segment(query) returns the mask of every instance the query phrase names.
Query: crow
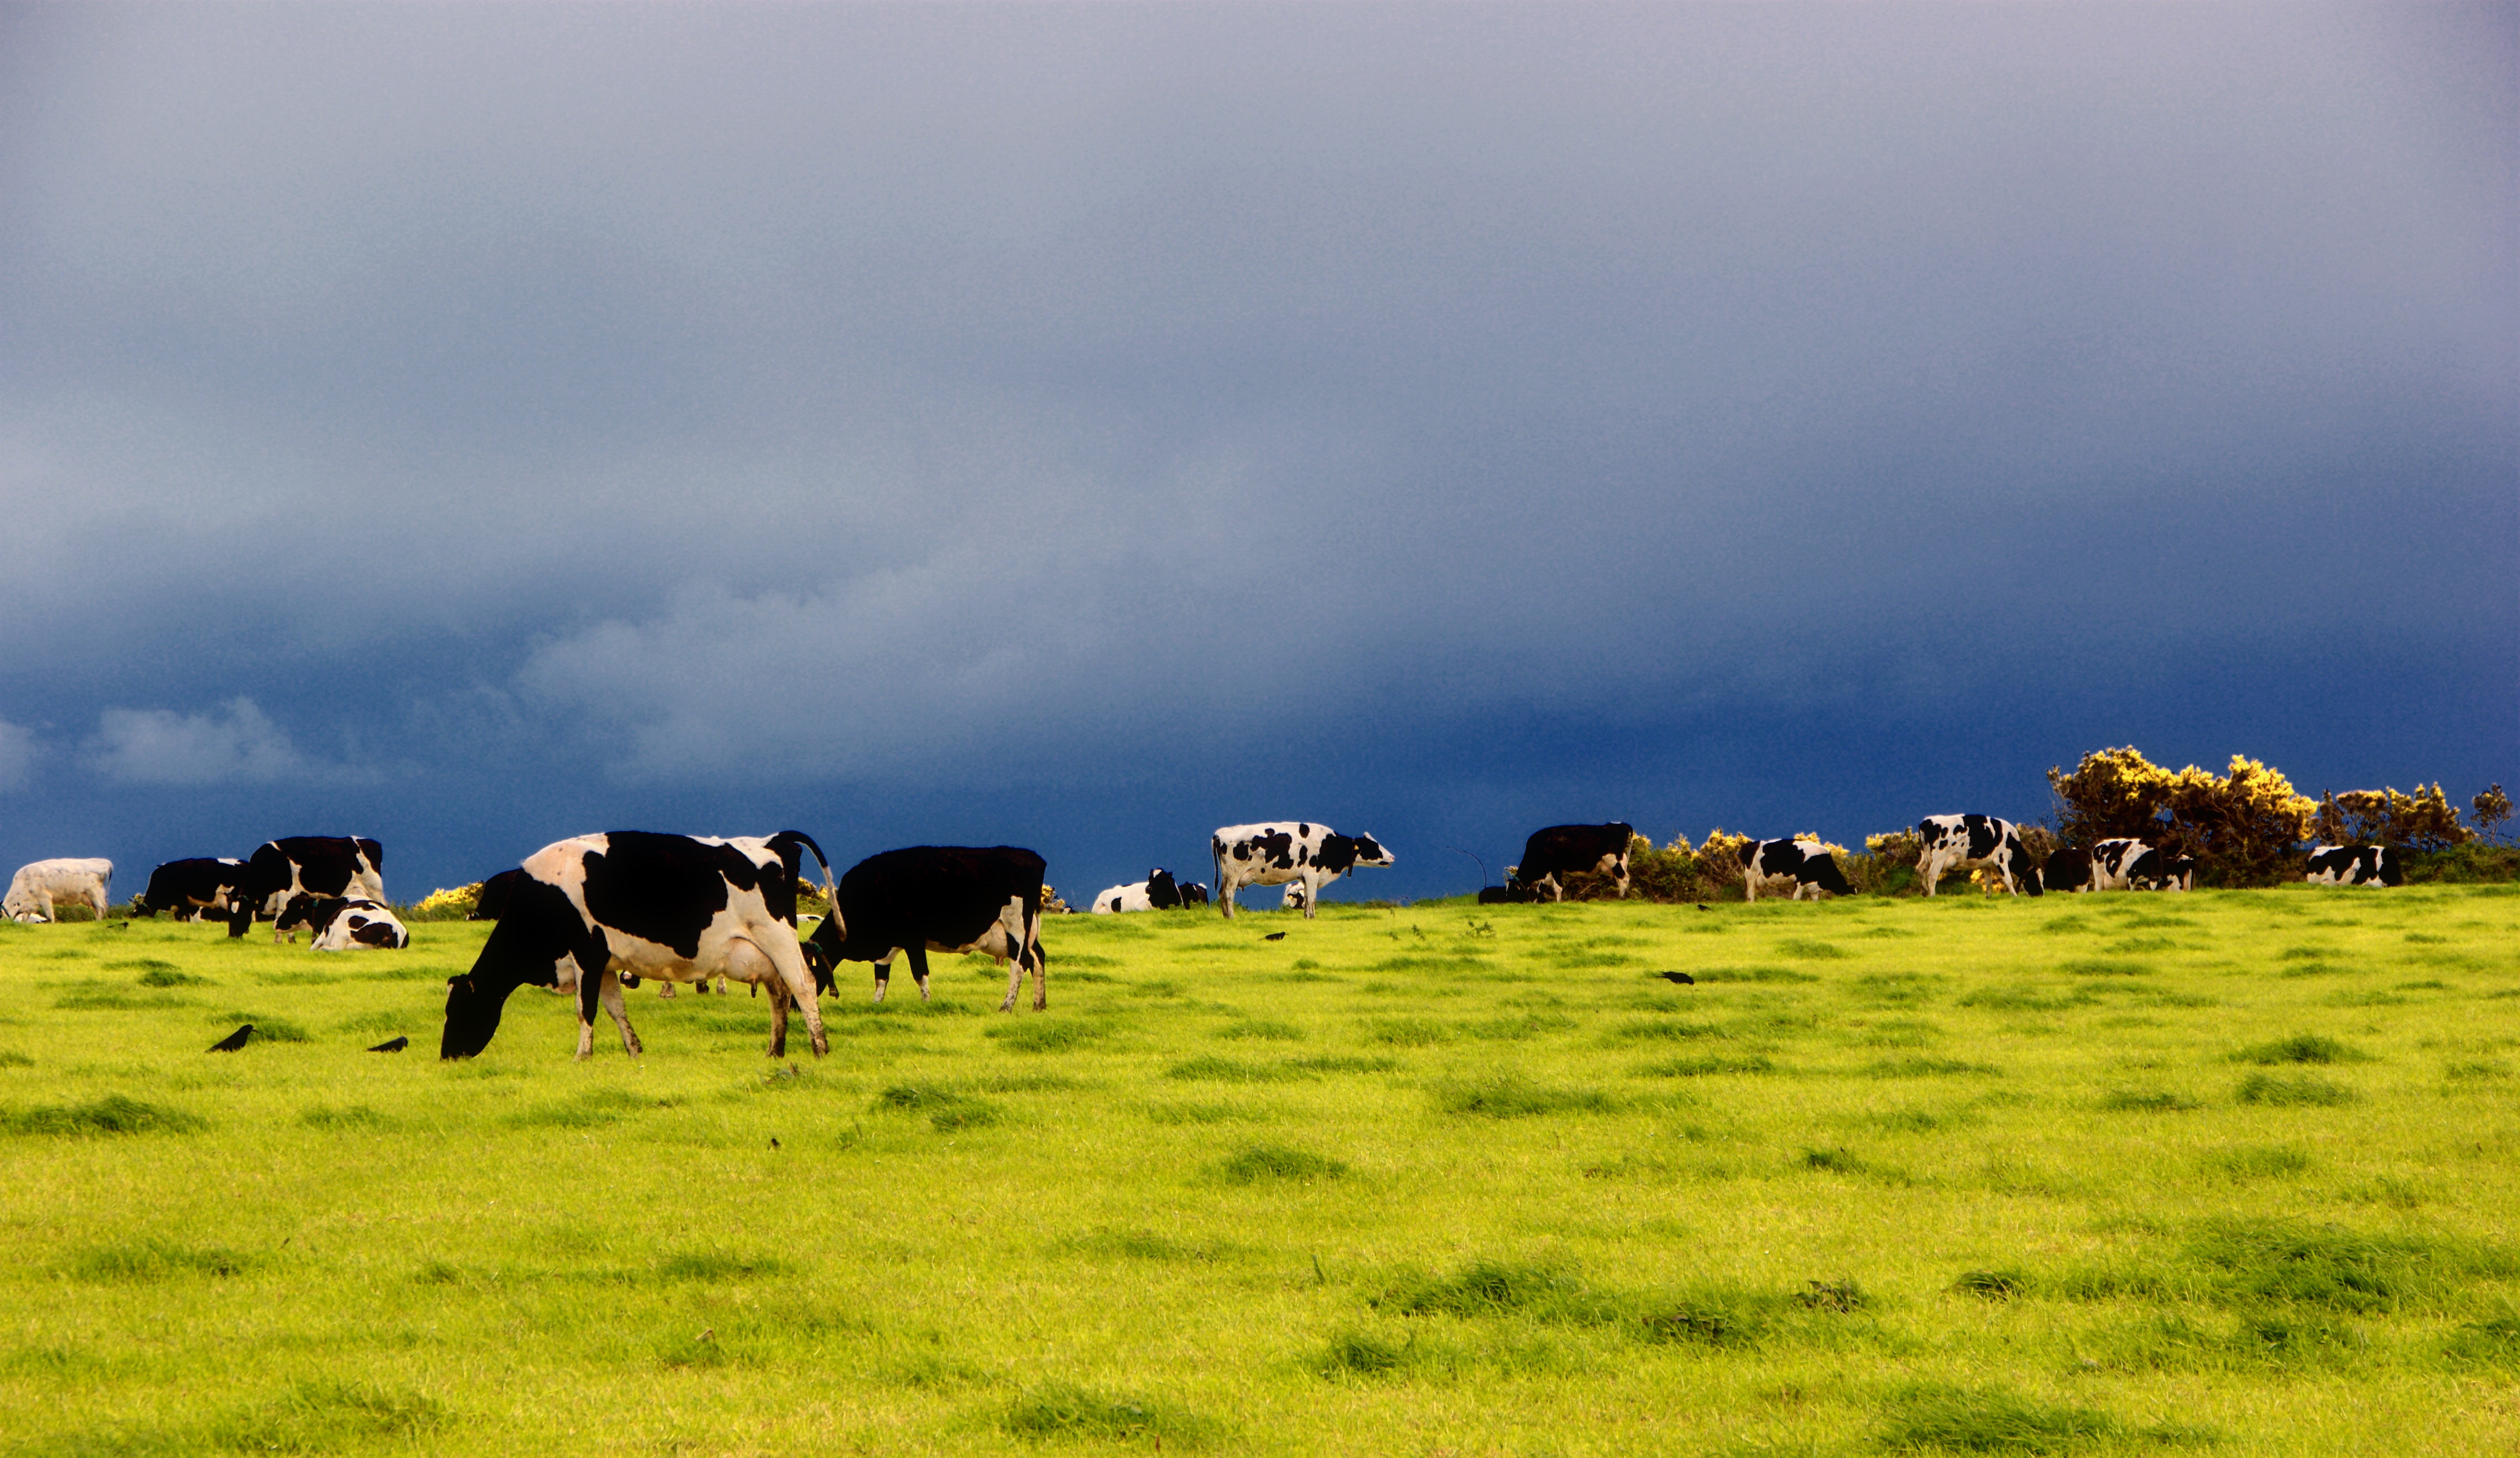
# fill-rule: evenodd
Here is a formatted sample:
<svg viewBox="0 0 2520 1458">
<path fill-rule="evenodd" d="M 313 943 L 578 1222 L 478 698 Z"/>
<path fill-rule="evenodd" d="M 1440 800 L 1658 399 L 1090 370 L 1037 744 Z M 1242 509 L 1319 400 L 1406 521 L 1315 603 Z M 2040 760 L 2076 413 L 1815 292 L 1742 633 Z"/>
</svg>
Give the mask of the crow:
<svg viewBox="0 0 2520 1458">
<path fill-rule="evenodd" d="M 409 1038 L 404 1035 L 398 1035 L 366 1051 L 378 1053 L 388 1053 L 404 1051 L 409 1045 Z"/>
<path fill-rule="evenodd" d="M 212 1045 L 207 1051 L 218 1052 L 231 1052 L 242 1050 L 255 1030 L 250 1023 L 242 1025 L 233 1033 Z"/>
<path fill-rule="evenodd" d="M 1283 931 L 1265 934 L 1263 939 L 1269 941 L 1283 940 L 1287 934 Z"/>
<path fill-rule="evenodd" d="M 1653 975 L 1679 985 L 1694 985 L 1693 976 L 1683 972 L 1665 971 Z"/>
</svg>

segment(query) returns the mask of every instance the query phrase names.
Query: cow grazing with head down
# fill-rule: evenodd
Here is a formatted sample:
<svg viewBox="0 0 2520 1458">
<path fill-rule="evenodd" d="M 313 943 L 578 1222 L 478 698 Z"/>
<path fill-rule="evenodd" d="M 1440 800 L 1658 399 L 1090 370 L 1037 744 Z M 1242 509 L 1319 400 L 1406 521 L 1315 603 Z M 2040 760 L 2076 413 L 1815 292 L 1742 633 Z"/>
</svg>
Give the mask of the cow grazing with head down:
<svg viewBox="0 0 2520 1458">
<path fill-rule="evenodd" d="M 317 951 L 344 951 L 368 949 L 403 949 L 409 945 L 409 933 L 385 904 L 364 898 L 316 898 L 302 895 L 292 898 L 276 921 L 276 932 L 294 941 L 294 929 L 303 925 L 310 933 L 310 948 Z"/>
<path fill-rule="evenodd" d="M 90 905 L 99 921 L 107 918 L 113 863 L 104 858 L 57 858 L 32 862 L 17 870 L 0 904 L 0 913 L 19 922 L 57 921 L 60 904 Z"/>
<path fill-rule="evenodd" d="M 1216 901 L 1223 916 L 1232 919 L 1236 894 L 1242 887 L 1301 884 L 1305 917 L 1314 916 L 1321 887 L 1357 868 L 1393 866 L 1394 856 L 1369 835 L 1342 836 L 1322 824 L 1300 822 L 1251 824 L 1219 828 L 1210 839 L 1217 883 Z"/>
<path fill-rule="evenodd" d="M 1951 814 L 1926 817 L 1916 827 L 1920 842 L 1919 873 L 1926 896 L 1934 896 L 1940 877 L 1950 870 L 1983 867 L 1996 871 L 2008 893 L 2040 896 L 2044 888 L 2041 875 L 2031 866 L 2016 828 L 2007 820 L 1979 814 Z"/>
<path fill-rule="evenodd" d="M 1158 868 L 1150 870 L 1146 881 L 1106 888 L 1093 899 L 1090 911 L 1099 914 L 1176 909 L 1186 904 L 1183 891 L 1169 871 Z"/>
<path fill-rule="evenodd" d="M 2080 892 L 2092 889 L 2092 857 L 2090 852 L 2076 847 L 2060 847 L 2052 851 L 2039 872 L 2043 889 L 2062 892 Z"/>
<path fill-rule="evenodd" d="M 774 1015 L 769 1056 L 784 1056 L 789 1005 L 800 1005 L 815 1054 L 829 1051 L 814 981 L 797 940 L 794 893 L 804 850 L 824 859 L 818 844 L 799 831 L 766 837 L 714 838 L 627 831 L 559 841 L 527 857 L 499 918 L 471 972 L 449 980 L 441 1058 L 476 1056 L 493 1040 L 507 998 L 527 983 L 577 995 L 579 1021 L 578 1059 L 590 1057 L 598 1006 L 615 1022 L 627 1053 L 643 1050 L 624 1009 L 619 980 L 624 974 L 680 981 L 717 975 L 769 988 Z"/>
<path fill-rule="evenodd" d="M 146 890 L 132 901 L 133 915 L 153 916 L 167 911 L 179 922 L 193 922 L 207 914 L 225 921 L 231 909 L 231 895 L 242 881 L 245 862 L 235 858 L 196 857 L 167 862 L 153 869 Z"/>
<path fill-rule="evenodd" d="M 1787 839 L 1747 843 L 1738 851 L 1744 874 L 1745 900 L 1754 902 L 1763 882 L 1791 882 L 1791 899 L 1817 898 L 1822 891 L 1850 896 L 1854 891 L 1827 847 L 1815 840 Z"/>
<path fill-rule="evenodd" d="M 1520 861 L 1509 870 L 1508 885 L 1535 894 L 1545 888 L 1552 902 L 1563 901 L 1562 876 L 1569 874 L 1592 874 L 1612 877 L 1623 899 L 1630 888 L 1629 853 L 1635 831 L 1624 822 L 1599 825 L 1563 825 L 1545 828 L 1530 835 Z"/>
<path fill-rule="evenodd" d="M 1026 972 L 1032 974 L 1035 1011 L 1046 1009 L 1046 955 L 1039 940 L 1046 863 L 1036 852 L 1020 847 L 918 846 L 886 851 L 867 858 L 842 875 L 833 893 L 832 912 L 804 944 L 817 983 L 828 990 L 842 960 L 874 963 L 877 1003 L 885 996 L 894 954 L 905 953 L 922 1000 L 929 998 L 927 951 L 984 952 L 1011 973 L 1002 1012 L 1012 1011 Z"/>
<path fill-rule="evenodd" d="M 2090 883 L 2094 889 L 2186 890 L 2192 876 L 2194 860 L 2169 858 L 2161 848 L 2132 838 L 2115 838 L 2094 843 L 2090 855 Z"/>
<path fill-rule="evenodd" d="M 2308 860 L 2306 882 L 2324 885 L 2397 887 L 2404 884 L 2403 864 L 2395 848 L 2387 846 L 2345 846 L 2323 843 L 2315 846 Z"/>
<path fill-rule="evenodd" d="M 256 917 L 277 917 L 292 897 L 304 893 L 319 898 L 355 896 L 380 902 L 386 900 L 382 882 L 382 844 L 366 838 L 290 837 L 263 843 L 248 860 L 231 899 L 229 935 L 243 937 Z"/>
</svg>

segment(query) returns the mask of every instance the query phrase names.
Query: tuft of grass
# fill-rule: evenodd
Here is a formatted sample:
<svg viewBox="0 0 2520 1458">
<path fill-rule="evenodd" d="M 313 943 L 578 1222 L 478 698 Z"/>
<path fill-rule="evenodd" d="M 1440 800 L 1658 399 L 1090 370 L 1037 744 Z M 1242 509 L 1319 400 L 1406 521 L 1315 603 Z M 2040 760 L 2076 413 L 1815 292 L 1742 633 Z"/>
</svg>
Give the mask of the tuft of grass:
<svg viewBox="0 0 2520 1458">
<path fill-rule="evenodd" d="M 1215 1165 L 1217 1176 L 1229 1184 L 1249 1185 L 1274 1181 L 1309 1182 L 1343 1177 L 1350 1167 L 1344 1162 L 1287 1146 L 1262 1143 L 1247 1145 Z"/>
<path fill-rule="evenodd" d="M 134 980 L 140 986 L 155 988 L 211 984 L 212 980 L 184 973 L 170 965 L 153 960 L 143 964 L 109 964 L 112 966 L 142 965 L 147 968 Z"/>
<path fill-rule="evenodd" d="M 926 1113 L 930 1125 L 940 1133 L 994 1126 L 1005 1121 L 1005 1110 L 985 1100 L 976 1099 L 953 1089 L 935 1085 L 898 1084 L 883 1088 L 877 1100 L 877 1108 Z"/>
<path fill-rule="evenodd" d="M 189 1276 L 233 1277 L 249 1273 L 263 1263 L 260 1256 L 224 1247 L 189 1247 L 155 1239 L 85 1249 L 72 1255 L 67 1270 L 74 1279 L 95 1283 L 156 1283 Z"/>
<path fill-rule="evenodd" d="M 1043 1018 L 1030 1018 L 1019 1022 L 998 1025 L 987 1029 L 985 1035 L 1015 1051 L 1031 1053 L 1060 1053 L 1073 1051 L 1108 1037 L 1107 1029 L 1094 1025 L 1073 1021 Z"/>
<path fill-rule="evenodd" d="M 1225 1039 L 1244 1040 L 1253 1039 L 1271 1041 L 1301 1041 L 1306 1035 L 1302 1028 L 1290 1023 L 1254 1019 L 1246 1019 L 1216 1030 L 1215 1036 Z"/>
<path fill-rule="evenodd" d="M 1778 954 L 1800 960 L 1841 960 L 1851 958 L 1854 954 L 1835 944 L 1812 938 L 1792 937 L 1780 939 L 1775 946 Z"/>
<path fill-rule="evenodd" d="M 2100 1107 L 2107 1111 L 2161 1113 L 2190 1112 L 2203 1107 L 2201 1102 L 2173 1091 L 2154 1089 L 2123 1089 L 2113 1091 L 2103 1098 Z"/>
<path fill-rule="evenodd" d="M 1753 982 L 1811 983 L 1821 980 L 1817 975 L 1784 968 L 1768 966 L 1729 967 L 1696 968 L 1691 974 L 1696 983 Z"/>
<path fill-rule="evenodd" d="M 1950 1288 L 1952 1292 L 1988 1300 L 2008 1300 L 2025 1294 L 2029 1288 L 2029 1278 L 2021 1271 L 2011 1268 L 1963 1271 L 1957 1277 Z"/>
<path fill-rule="evenodd" d="M 1962 1060 L 1910 1057 L 1875 1061 L 1859 1071 L 1868 1076 L 1889 1078 L 1958 1075 L 1978 1075 L 2001 1076 L 2002 1070 L 1992 1065 Z"/>
<path fill-rule="evenodd" d="M 1721 1026 L 1710 1023 L 1696 1023 L 1674 1019 L 1632 1020 L 1609 1031 L 1608 1040 L 1614 1042 L 1655 1041 L 1687 1041 L 1704 1038 L 1727 1039 L 1732 1035 Z"/>
<path fill-rule="evenodd" d="M 1975 989 L 1958 998 L 1956 1004 L 1965 1007 L 1980 1007 L 1998 1011 L 2058 1011 L 2094 1005 L 2100 999 L 2087 988 L 2074 988 L 2052 992 L 2026 983 Z"/>
<path fill-rule="evenodd" d="M 1479 1079 L 1444 1082 L 1430 1092 L 1436 1108 L 1444 1113 L 1498 1118 L 1509 1118 L 1571 1113 L 1606 1113 L 1616 1107 L 1607 1094 L 1591 1088 L 1559 1088 L 1537 1085 L 1512 1072 L 1498 1072 Z"/>
<path fill-rule="evenodd" d="M 1673 1077 L 1697 1077 L 1732 1074 L 1753 1074 L 1773 1072 L 1776 1065 L 1764 1055 L 1727 1056 L 1705 1056 L 1665 1061 L 1640 1067 L 1635 1071 L 1638 1076 Z"/>
<path fill-rule="evenodd" d="M 772 1255 L 716 1252 L 683 1252 L 657 1261 L 654 1274 L 662 1280 L 711 1284 L 728 1284 L 778 1278 L 795 1274 L 793 1265 L 786 1260 Z"/>
<path fill-rule="evenodd" d="M 1438 1314 L 1465 1318 L 1492 1317 L 1565 1305 L 1583 1297 L 1584 1287 L 1571 1271 L 1561 1265 L 1478 1258 L 1447 1277 L 1409 1271 L 1395 1277 L 1368 1298 L 1370 1305 L 1408 1315 Z"/>
<path fill-rule="evenodd" d="M 1421 1047 L 1448 1044 L 1461 1037 L 1460 1029 L 1429 1018 L 1373 1020 L 1366 1025 L 1366 1035 L 1369 1041 L 1399 1047 Z"/>
<path fill-rule="evenodd" d="M 2151 964 L 2132 961 L 2101 959 L 2079 959 L 2062 964 L 2061 970 L 2072 975 L 2087 977 L 2122 977 L 2149 975 L 2156 970 Z"/>
<path fill-rule="evenodd" d="M 1165 1070 L 1164 1076 L 1175 1080 L 1237 1083 L 1254 1083 L 1289 1081 L 1307 1076 L 1306 1071 L 1286 1065 L 1274 1066 L 1249 1064 L 1215 1056 L 1203 1056 L 1175 1064 Z"/>
<path fill-rule="evenodd" d="M 292 1020 L 248 1012 L 231 1011 L 205 1021 L 232 1030 L 237 1025 L 250 1023 L 255 1029 L 251 1040 L 292 1043 L 310 1042 L 310 1037 L 304 1027 Z"/>
<path fill-rule="evenodd" d="M 0 1050 L 0 1068 L 31 1068 L 35 1066 L 35 1061 L 26 1055 L 11 1050 Z"/>
<path fill-rule="evenodd" d="M 319 1382 L 296 1384 L 278 1395 L 236 1408 L 205 1426 L 202 1445 L 246 1453 L 317 1453 L 381 1443 L 408 1444 L 454 1420 L 445 1405 L 422 1393 L 365 1385 Z"/>
<path fill-rule="evenodd" d="M 2292 1145 L 2273 1146 L 2237 1146 L 2209 1152 L 2200 1158 L 2200 1167 L 2209 1173 L 2234 1179 L 2255 1179 L 2304 1173 L 2312 1166 L 2308 1153 Z"/>
<path fill-rule="evenodd" d="M 111 1095 L 81 1104 L 67 1106 L 44 1105 L 19 1110 L 0 1111 L 0 1132 L 13 1134 L 84 1136 L 155 1133 L 196 1133 L 209 1128 L 208 1120 L 185 1112 L 117 1095 Z"/>
<path fill-rule="evenodd" d="M 1220 1242 L 1186 1242 L 1144 1230 L 1114 1230 L 1100 1228 L 1060 1239 L 1053 1248 L 1061 1252 L 1099 1258 L 1121 1258 L 1172 1262 L 1213 1262 L 1230 1257 L 1238 1249 Z"/>
<path fill-rule="evenodd" d="M 1395 1375 L 1416 1357 L 1417 1334 L 1414 1330 L 1406 1340 L 1396 1343 L 1373 1333 L 1351 1330 L 1334 1335 L 1324 1350 L 1308 1364 L 1319 1375 L 1327 1379 L 1353 1378 L 1380 1378 Z"/>
<path fill-rule="evenodd" d="M 2251 1046 L 2231 1054 L 2232 1061 L 2272 1066 L 2282 1064 L 2334 1064 L 2370 1061 L 2371 1056 L 2335 1039 L 2308 1033 L 2299 1033 L 2290 1037 Z"/>
<path fill-rule="evenodd" d="M 2116 1435 L 2121 1428 L 2113 1418 L 2095 1409 L 2039 1404 L 2002 1388 L 1989 1387 L 1970 1389 L 1935 1384 L 1911 1387 L 1894 1393 L 1888 1403 L 1891 1420 L 1879 1436 L 1880 1445 L 1894 1451 L 1938 1451 L 2037 1454 L 2068 1452 Z"/>
<path fill-rule="evenodd" d="M 1108 1395 L 1067 1383 L 1054 1383 L 1030 1390 L 1009 1406 L 1000 1423 L 1008 1433 L 1027 1438 L 1120 1442 L 1152 1440 L 1156 1446 L 1197 1447 L 1216 1436 L 1218 1425 L 1175 1405 L 1129 1395 Z"/>
<path fill-rule="evenodd" d="M 394 1119 L 374 1108 L 364 1105 L 354 1105 L 338 1108 L 318 1104 L 301 1111 L 299 1121 L 310 1127 L 330 1129 L 389 1129 L 397 1126 Z"/>
<path fill-rule="evenodd" d="M 2214 1298 L 2227 1305 L 2272 1302 L 2318 1306 L 2349 1313 L 2371 1313 L 2437 1299 L 2473 1279 L 2506 1279 L 2520 1269 L 2510 1253 L 2493 1247 L 2412 1236 L 2364 1234 L 2332 1224 L 2312 1225 L 2283 1220 L 2228 1219 L 2207 1222 L 2181 1248 L 2181 1257 L 2212 1277 Z"/>
<path fill-rule="evenodd" d="M 2442 1353 L 2454 1366 L 2489 1366 L 2508 1371 L 2520 1367 L 2520 1311 L 2506 1304 L 2499 1310 L 2480 1320 L 2463 1323 L 2450 1334 Z"/>
<path fill-rule="evenodd" d="M 2360 1096 L 2354 1088 L 2315 1074 L 2283 1075 L 2261 1072 L 2249 1076 L 2236 1087 L 2235 1095 L 2240 1103 L 2281 1107 L 2334 1107 L 2356 1102 Z"/>
</svg>

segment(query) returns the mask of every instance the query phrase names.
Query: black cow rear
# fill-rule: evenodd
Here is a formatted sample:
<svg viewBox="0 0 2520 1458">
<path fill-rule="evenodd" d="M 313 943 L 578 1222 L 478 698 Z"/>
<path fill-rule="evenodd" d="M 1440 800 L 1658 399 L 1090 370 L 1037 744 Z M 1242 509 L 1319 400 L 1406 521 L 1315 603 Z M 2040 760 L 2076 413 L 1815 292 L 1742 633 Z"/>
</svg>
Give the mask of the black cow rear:
<svg viewBox="0 0 2520 1458">
<path fill-rule="evenodd" d="M 1032 972 L 1035 1010 L 1046 1008 L 1046 958 L 1038 935 L 1046 862 L 1034 851 L 1020 847 L 918 846 L 882 852 L 859 862 L 838 880 L 834 917 L 825 920 L 804 943 L 820 989 L 829 990 L 840 961 L 874 962 L 878 1001 L 888 986 L 890 959 L 896 950 L 906 954 L 922 998 L 928 996 L 927 950 L 985 951 L 1012 969 L 1002 1011 L 1012 1011 L 1026 970 Z"/>
<path fill-rule="evenodd" d="M 146 891 L 132 902 L 134 914 L 153 916 L 162 911 L 170 913 L 179 921 L 196 921 L 205 912 L 225 915 L 229 910 L 229 897 L 242 882 L 246 862 L 232 858 L 194 857 L 163 863 L 153 870 Z"/>
<path fill-rule="evenodd" d="M 1537 899 L 1537 892 L 1546 888 L 1552 901 L 1563 900 L 1562 877 L 1571 874 L 1598 874 L 1612 877 L 1622 897 L 1628 893 L 1630 878 L 1627 858 L 1635 833 L 1625 822 L 1598 825 L 1563 825 L 1545 828 L 1532 834 L 1508 884 Z"/>
</svg>

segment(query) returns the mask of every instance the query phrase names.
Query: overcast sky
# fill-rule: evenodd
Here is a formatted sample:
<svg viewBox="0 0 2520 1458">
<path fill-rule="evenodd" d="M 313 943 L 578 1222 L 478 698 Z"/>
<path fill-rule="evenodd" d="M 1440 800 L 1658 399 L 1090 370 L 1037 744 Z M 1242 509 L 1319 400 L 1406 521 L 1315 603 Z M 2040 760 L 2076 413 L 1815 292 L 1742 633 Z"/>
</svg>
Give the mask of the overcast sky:
<svg viewBox="0 0 2520 1458">
<path fill-rule="evenodd" d="M 2262 755 L 2310 792 L 2439 778 L 2459 801 L 2520 761 L 2520 9 L 2402 6 L 70 7 L 10 6 L 0 23 L 0 856 L 111 855 L 127 896 L 157 861 L 308 832 L 379 835 L 398 898 L 482 876 L 563 835 L 602 828 L 814 833 L 840 862 L 919 841 L 1031 843 L 1074 899 L 1161 864 L 1203 878 L 1210 827 L 1283 816 L 1373 831 L 1400 858 L 1347 896 L 1462 890 L 1556 820 L 1856 838 L 1948 810 L 2042 815 L 2048 766 L 2127 742 L 2171 764 Z"/>
</svg>

